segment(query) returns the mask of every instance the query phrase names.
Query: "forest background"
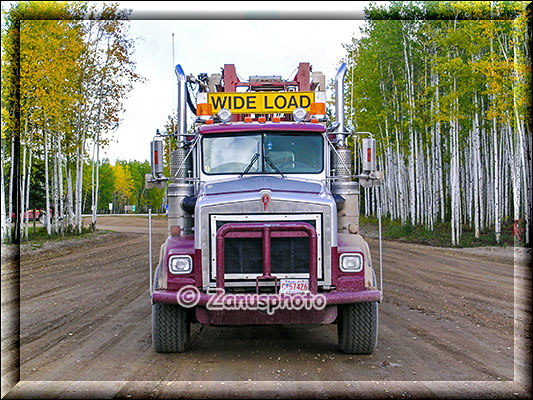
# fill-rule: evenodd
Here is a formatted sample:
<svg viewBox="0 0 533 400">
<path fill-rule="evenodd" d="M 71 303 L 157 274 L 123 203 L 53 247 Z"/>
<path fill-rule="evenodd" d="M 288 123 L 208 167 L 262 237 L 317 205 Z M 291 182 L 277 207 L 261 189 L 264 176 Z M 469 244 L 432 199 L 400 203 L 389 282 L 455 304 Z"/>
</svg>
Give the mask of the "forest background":
<svg viewBox="0 0 533 400">
<path fill-rule="evenodd" d="M 362 191 L 360 212 L 370 220 L 378 213 L 378 203 L 385 218 L 406 232 L 416 228 L 428 232 L 445 230 L 452 246 L 464 245 L 465 231 L 477 239 L 488 232 L 498 244 L 504 234 L 523 232 L 521 242 L 528 243 L 531 214 L 531 100 L 530 23 L 531 7 L 530 2 L 392 2 L 385 6 L 372 4 L 365 9 L 366 21 L 361 37 L 345 44 L 347 65 L 345 106 L 348 129 L 373 132 L 378 144 L 378 168 L 384 171 L 384 185 Z M 151 172 L 148 161 L 119 160 L 113 165 L 100 157 L 100 151 L 107 146 L 120 121 L 125 97 L 145 79 L 137 74 L 131 56 L 136 43 L 129 37 L 127 20 L 132 10 L 122 10 L 118 4 L 95 5 L 88 2 L 13 2 L 2 20 L 2 239 L 17 242 L 28 237 L 31 225 L 29 209 L 49 210 L 43 221 L 48 236 L 82 232 L 82 215 L 91 213 L 94 230 L 98 214 L 131 210 L 125 206 L 135 206 L 135 212 L 164 212 L 165 194 L 163 189 L 144 190 L 144 174 Z M 175 117 L 171 115 L 165 123 L 165 132 L 174 133 Z M 355 152 L 361 149 L 356 137 Z"/>
</svg>

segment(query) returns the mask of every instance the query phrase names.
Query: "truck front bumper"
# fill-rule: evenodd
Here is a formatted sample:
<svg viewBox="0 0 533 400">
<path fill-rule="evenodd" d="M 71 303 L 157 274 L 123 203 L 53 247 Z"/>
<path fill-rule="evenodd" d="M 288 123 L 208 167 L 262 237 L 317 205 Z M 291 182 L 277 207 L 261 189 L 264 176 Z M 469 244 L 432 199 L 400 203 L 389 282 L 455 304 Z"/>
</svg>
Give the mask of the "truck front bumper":
<svg viewBox="0 0 533 400">
<path fill-rule="evenodd" d="M 337 306 L 350 303 L 381 301 L 381 292 L 377 290 L 348 291 L 323 293 L 316 295 L 301 295 L 299 308 L 290 302 L 296 295 L 256 294 L 218 294 L 202 293 L 196 290 L 191 297 L 191 291 L 179 291 L 155 290 L 152 296 L 152 303 L 158 303 L 177 304 L 194 309 L 196 320 L 205 325 L 254 325 L 277 324 L 331 324 L 337 319 Z M 304 301 L 319 298 L 315 296 L 320 296 L 320 307 L 315 307 L 312 301 Z M 286 304 L 292 304 L 292 307 L 286 307 Z"/>
<path fill-rule="evenodd" d="M 362 302 L 366 302 L 381 301 L 381 291 L 377 290 L 366 289 L 358 291 L 344 291 L 340 292 L 336 291 L 319 293 L 324 296 L 326 301 L 326 305 L 335 305 Z M 183 291 L 154 290 L 152 298 L 152 303 L 186 304 L 191 302 L 190 293 Z M 217 295 L 205 293 L 197 292 L 198 302 L 194 305 L 205 306 Z M 292 295 L 276 295 L 262 294 L 258 296 L 265 297 L 270 304 L 277 302 L 280 297 L 286 296 L 290 297 Z M 228 294 L 226 295 L 220 295 L 220 301 L 224 301 L 225 296 L 245 297 L 247 301 L 251 301 L 251 298 L 258 295 L 254 294 Z"/>
</svg>

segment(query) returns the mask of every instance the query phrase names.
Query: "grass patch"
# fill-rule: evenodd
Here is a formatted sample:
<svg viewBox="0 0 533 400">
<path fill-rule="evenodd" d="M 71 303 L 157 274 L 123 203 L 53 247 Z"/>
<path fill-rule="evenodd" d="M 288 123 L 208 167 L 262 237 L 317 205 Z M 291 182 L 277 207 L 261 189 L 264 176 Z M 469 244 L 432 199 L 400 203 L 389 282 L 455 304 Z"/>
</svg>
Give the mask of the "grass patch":
<svg viewBox="0 0 533 400">
<path fill-rule="evenodd" d="M 456 247 L 460 248 L 467 247 L 494 246 L 525 246 L 524 237 L 524 232 L 520 232 L 520 241 L 513 234 L 513 221 L 502 221 L 500 244 L 496 242 L 496 238 L 494 232 L 494 227 L 487 228 L 481 233 L 479 238 L 475 238 L 475 230 L 467 225 L 462 226 L 462 233 L 458 245 L 452 246 L 451 235 L 451 223 L 435 223 L 433 230 L 429 230 L 425 226 L 417 225 L 412 225 L 409 221 L 403 226 L 400 221 L 382 218 L 382 238 L 441 247 Z M 360 223 L 363 230 L 367 227 L 377 232 L 378 226 L 378 221 L 376 217 L 368 217 L 360 216 Z"/>
<path fill-rule="evenodd" d="M 28 232 L 28 240 L 21 236 L 21 244 L 31 244 L 33 248 L 38 248 L 42 246 L 45 242 L 56 241 L 61 241 L 70 239 L 91 237 L 93 233 L 90 227 L 83 227 L 81 234 L 70 232 L 65 232 L 63 235 L 59 234 L 51 234 L 50 237 L 47 233 L 46 228 L 42 227 L 36 227 L 35 233 L 31 227 Z"/>
</svg>

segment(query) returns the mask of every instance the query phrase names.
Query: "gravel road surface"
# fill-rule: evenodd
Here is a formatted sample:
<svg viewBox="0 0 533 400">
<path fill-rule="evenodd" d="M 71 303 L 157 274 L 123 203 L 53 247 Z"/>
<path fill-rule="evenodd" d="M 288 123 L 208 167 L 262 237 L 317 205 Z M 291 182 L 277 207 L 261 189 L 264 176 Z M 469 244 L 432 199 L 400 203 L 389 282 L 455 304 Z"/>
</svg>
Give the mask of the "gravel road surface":
<svg viewBox="0 0 533 400">
<path fill-rule="evenodd" d="M 63 397 L 228 397 L 364 397 L 368 398 L 411 397 L 524 398 L 531 397 L 531 275 L 526 252 L 510 249 L 446 249 L 388 241 L 383 242 L 383 277 L 384 299 L 379 308 L 379 336 L 375 354 L 367 356 L 345 355 L 337 349 L 337 326 L 193 327 L 193 347 L 185 354 L 158 354 L 153 351 L 151 340 L 151 310 L 149 292 L 147 218 L 99 217 L 99 233 L 93 237 L 45 243 L 40 247 L 25 245 L 21 248 L 20 276 L 16 272 L 16 263 L 9 262 L 11 248 L 2 249 L 2 392 L 4 398 Z M 157 263 L 159 247 L 166 237 L 166 219 L 154 219 L 153 224 L 153 262 Z M 374 265 L 379 265 L 378 240 L 368 237 Z M 20 317 L 16 306 L 20 301 Z"/>
</svg>

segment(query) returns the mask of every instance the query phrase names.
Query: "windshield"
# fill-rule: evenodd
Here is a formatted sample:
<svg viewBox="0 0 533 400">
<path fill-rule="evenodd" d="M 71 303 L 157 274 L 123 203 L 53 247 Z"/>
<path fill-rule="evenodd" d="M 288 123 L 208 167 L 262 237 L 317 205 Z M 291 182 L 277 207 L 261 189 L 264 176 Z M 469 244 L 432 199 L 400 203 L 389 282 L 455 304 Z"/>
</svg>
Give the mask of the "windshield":
<svg viewBox="0 0 533 400">
<path fill-rule="evenodd" d="M 204 136 L 202 141 L 203 157 L 203 170 L 206 174 L 279 173 L 320 173 L 323 169 L 323 139 L 321 134 L 299 133 L 267 133 L 238 135 L 234 134 L 228 134 L 224 135 L 212 134 Z"/>
</svg>

